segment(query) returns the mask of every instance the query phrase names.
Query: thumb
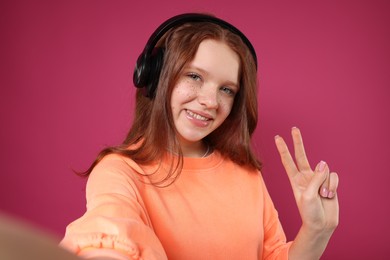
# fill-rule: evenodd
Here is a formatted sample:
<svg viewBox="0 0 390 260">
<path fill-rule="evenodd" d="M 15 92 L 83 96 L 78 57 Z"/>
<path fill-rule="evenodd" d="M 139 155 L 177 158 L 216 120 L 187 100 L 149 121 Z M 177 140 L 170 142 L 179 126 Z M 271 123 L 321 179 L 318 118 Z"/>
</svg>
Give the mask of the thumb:
<svg viewBox="0 0 390 260">
<path fill-rule="evenodd" d="M 328 178 L 329 174 L 329 168 L 326 162 L 322 161 L 317 164 L 314 175 L 307 189 L 311 194 L 315 194 L 316 193 L 318 194 L 320 188 Z"/>
</svg>

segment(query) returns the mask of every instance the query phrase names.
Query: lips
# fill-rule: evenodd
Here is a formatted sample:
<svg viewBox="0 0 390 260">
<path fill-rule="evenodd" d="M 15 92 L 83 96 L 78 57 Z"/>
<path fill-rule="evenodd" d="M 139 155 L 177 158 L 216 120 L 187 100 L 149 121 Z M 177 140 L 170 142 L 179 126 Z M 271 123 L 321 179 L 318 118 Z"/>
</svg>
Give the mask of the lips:
<svg viewBox="0 0 390 260">
<path fill-rule="evenodd" d="M 206 127 L 211 123 L 213 119 L 211 117 L 207 117 L 205 114 L 201 115 L 192 111 L 188 110 L 185 110 L 187 119 L 189 119 L 192 124 L 197 127 Z"/>
<path fill-rule="evenodd" d="M 187 115 L 192 118 L 203 121 L 208 121 L 211 119 L 206 117 L 193 112 L 194 111 L 186 110 Z"/>
</svg>

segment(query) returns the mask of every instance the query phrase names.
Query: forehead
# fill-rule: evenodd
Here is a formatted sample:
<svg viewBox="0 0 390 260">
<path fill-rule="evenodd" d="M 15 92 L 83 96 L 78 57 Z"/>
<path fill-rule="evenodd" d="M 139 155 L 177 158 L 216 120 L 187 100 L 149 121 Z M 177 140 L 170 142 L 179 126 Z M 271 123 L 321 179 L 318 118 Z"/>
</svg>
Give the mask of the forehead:
<svg viewBox="0 0 390 260">
<path fill-rule="evenodd" d="M 221 79 L 227 80 L 233 82 L 238 82 L 240 67 L 240 59 L 237 53 L 234 51 L 224 42 L 211 39 L 207 39 L 202 41 L 199 46 L 194 58 L 190 64 L 190 65 L 201 69 L 217 77 L 221 77 Z"/>
</svg>

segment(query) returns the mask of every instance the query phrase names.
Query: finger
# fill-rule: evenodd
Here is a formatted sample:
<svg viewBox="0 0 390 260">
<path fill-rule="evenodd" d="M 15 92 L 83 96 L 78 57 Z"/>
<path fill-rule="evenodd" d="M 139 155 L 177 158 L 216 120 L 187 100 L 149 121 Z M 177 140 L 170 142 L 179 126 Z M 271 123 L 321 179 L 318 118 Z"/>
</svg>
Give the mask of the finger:
<svg viewBox="0 0 390 260">
<path fill-rule="evenodd" d="M 276 146 L 281 158 L 282 163 L 289 177 L 290 178 L 294 177 L 297 174 L 298 170 L 293 159 L 285 142 L 282 137 L 278 136 L 275 136 L 275 142 Z"/>
<path fill-rule="evenodd" d="M 336 194 L 339 182 L 339 179 L 337 173 L 333 172 L 330 173 L 329 181 L 329 185 L 328 190 L 329 190 L 328 194 L 328 198 L 334 198 Z"/>
<path fill-rule="evenodd" d="M 293 127 L 291 132 L 292 134 L 294 146 L 295 156 L 298 168 L 302 171 L 311 171 L 311 167 L 308 161 L 305 151 L 302 136 L 300 131 L 297 127 Z"/>
<path fill-rule="evenodd" d="M 320 195 L 323 196 L 321 192 L 322 188 L 326 187 L 327 189 L 327 185 L 326 185 L 329 174 L 329 169 L 327 166 L 326 162 L 322 161 L 316 166 L 315 174 L 314 174 L 312 179 L 307 188 L 307 191 L 311 194 L 318 194 L 320 191 Z"/>
<path fill-rule="evenodd" d="M 327 164 L 323 161 L 322 161 L 317 165 L 316 170 L 316 174 L 320 172 L 324 172 L 326 176 L 326 178 L 321 186 L 319 191 L 320 195 L 324 198 L 327 198 L 329 194 L 329 178 L 330 180 L 329 168 Z"/>
</svg>

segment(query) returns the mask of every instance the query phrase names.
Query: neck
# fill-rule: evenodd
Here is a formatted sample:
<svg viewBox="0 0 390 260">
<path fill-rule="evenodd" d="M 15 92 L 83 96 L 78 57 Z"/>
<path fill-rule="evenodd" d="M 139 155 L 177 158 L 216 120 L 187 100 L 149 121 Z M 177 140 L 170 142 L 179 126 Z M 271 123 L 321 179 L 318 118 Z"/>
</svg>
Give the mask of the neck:
<svg viewBox="0 0 390 260">
<path fill-rule="evenodd" d="M 202 141 L 201 142 L 189 144 L 181 144 L 181 147 L 183 154 L 184 157 L 196 157 L 200 158 L 205 157 L 210 153 L 210 146 L 206 143 Z"/>
</svg>

